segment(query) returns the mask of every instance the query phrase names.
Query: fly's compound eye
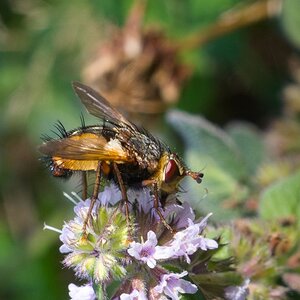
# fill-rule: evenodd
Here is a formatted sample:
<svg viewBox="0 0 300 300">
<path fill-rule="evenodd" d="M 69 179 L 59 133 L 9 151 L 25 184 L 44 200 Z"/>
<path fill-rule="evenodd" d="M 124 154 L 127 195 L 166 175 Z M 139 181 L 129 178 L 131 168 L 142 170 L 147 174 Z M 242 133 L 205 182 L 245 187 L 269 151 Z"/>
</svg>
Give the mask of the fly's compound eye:
<svg viewBox="0 0 300 300">
<path fill-rule="evenodd" d="M 181 175 L 177 164 L 175 160 L 171 159 L 170 159 L 167 164 L 166 168 L 165 169 L 165 182 L 168 183 L 169 183 Z"/>
</svg>

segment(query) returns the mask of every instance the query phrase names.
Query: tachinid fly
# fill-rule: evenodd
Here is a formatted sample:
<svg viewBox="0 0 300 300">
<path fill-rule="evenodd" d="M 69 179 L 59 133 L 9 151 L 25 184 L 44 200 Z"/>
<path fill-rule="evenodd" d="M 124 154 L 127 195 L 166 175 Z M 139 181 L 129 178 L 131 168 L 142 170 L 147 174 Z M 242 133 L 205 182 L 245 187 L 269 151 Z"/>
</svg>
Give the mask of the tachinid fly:
<svg viewBox="0 0 300 300">
<path fill-rule="evenodd" d="M 96 171 L 96 178 L 90 211 L 98 195 L 101 176 L 114 180 L 120 187 L 128 218 L 128 203 L 126 191 L 126 187 L 136 187 L 149 186 L 152 190 L 154 197 L 154 207 L 163 220 L 159 207 L 159 197 L 161 193 L 168 194 L 176 192 L 181 179 L 186 176 L 190 176 L 200 184 L 203 173 L 190 171 L 176 154 L 171 152 L 168 147 L 148 132 L 129 121 L 119 112 L 108 103 L 104 98 L 91 88 L 78 82 L 73 82 L 73 88 L 88 112 L 102 120 L 102 125 L 85 126 L 84 123 L 79 129 L 68 131 L 60 124 L 58 127 L 61 137 L 57 139 L 48 139 L 39 147 L 40 151 L 50 163 L 50 169 L 53 175 L 59 177 L 67 177 L 74 171 L 83 171 L 84 178 L 86 171 Z"/>
</svg>

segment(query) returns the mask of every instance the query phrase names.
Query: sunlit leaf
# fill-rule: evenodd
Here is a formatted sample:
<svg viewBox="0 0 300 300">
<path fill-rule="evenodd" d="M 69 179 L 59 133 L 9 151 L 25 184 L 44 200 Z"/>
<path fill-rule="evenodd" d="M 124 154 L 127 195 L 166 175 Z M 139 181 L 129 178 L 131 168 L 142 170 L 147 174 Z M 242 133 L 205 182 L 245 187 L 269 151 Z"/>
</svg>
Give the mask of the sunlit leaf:
<svg viewBox="0 0 300 300">
<path fill-rule="evenodd" d="M 285 217 L 295 217 L 298 221 L 300 217 L 300 172 L 297 173 L 285 178 L 278 182 L 272 185 L 265 190 L 261 196 L 259 210 L 260 216 L 265 219 L 281 219 Z"/>
<path fill-rule="evenodd" d="M 241 154 L 242 160 L 248 172 L 247 176 L 251 177 L 254 172 L 255 172 L 257 168 L 265 158 L 265 151 L 263 142 L 262 138 L 259 134 L 258 130 L 251 124 L 239 122 L 236 122 L 231 124 L 226 128 L 228 133 L 233 139 L 238 147 Z"/>
<path fill-rule="evenodd" d="M 285 0 L 287 1 L 282 1 L 282 17 L 281 19 L 283 28 L 288 38 L 299 48 L 300 46 L 300 30 L 299 32 L 300 24 L 299 12 L 300 10 L 300 1 L 296 0 Z"/>
</svg>

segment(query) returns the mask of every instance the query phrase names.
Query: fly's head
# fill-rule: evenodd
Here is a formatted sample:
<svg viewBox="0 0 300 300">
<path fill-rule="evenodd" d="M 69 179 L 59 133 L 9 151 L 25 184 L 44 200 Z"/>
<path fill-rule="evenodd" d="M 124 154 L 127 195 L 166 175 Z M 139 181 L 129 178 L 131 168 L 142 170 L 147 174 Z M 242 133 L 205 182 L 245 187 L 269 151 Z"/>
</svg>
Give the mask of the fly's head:
<svg viewBox="0 0 300 300">
<path fill-rule="evenodd" d="M 181 159 L 174 153 L 165 153 L 160 159 L 158 175 L 158 184 L 162 190 L 168 193 L 172 193 L 177 191 L 179 183 L 185 176 L 190 176 L 199 183 L 202 183 L 203 173 L 199 172 L 193 172 L 187 168 Z"/>
</svg>

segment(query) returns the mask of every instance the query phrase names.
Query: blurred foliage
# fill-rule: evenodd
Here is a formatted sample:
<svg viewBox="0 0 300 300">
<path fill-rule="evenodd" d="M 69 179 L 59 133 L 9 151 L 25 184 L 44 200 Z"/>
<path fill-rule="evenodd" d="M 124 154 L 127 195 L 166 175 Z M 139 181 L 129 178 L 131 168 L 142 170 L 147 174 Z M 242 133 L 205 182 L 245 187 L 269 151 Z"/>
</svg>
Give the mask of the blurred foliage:
<svg viewBox="0 0 300 300">
<path fill-rule="evenodd" d="M 223 242 L 227 244 L 222 255 L 232 255 L 238 262 L 237 266 L 239 273 L 246 278 L 250 278 L 250 282 L 249 286 L 250 294 L 247 299 L 297 299 L 299 291 L 295 284 L 299 279 L 299 251 L 300 249 L 298 224 L 293 220 L 283 220 L 280 222 L 274 220 L 265 221 L 257 218 L 247 219 L 236 219 L 230 226 L 224 227 L 219 231 L 223 233 Z M 291 273 L 293 277 L 289 277 Z"/>
<path fill-rule="evenodd" d="M 233 124 L 225 131 L 213 125 L 206 120 L 180 112 L 173 112 L 169 114 L 169 119 L 176 129 L 181 133 L 186 145 L 186 150 L 185 154 L 187 164 L 196 169 L 202 169 L 205 174 L 205 187 L 208 191 L 204 191 L 203 186 L 193 186 L 189 180 L 186 188 L 187 192 L 184 196 L 192 202 L 197 210 L 201 210 L 206 213 L 210 212 L 214 212 L 213 218 L 226 220 L 239 216 L 241 212 L 238 208 L 242 204 L 241 202 L 249 197 L 249 193 L 254 191 L 253 186 L 253 180 L 256 169 L 260 164 L 265 154 L 263 150 L 263 146 L 258 134 L 251 125 L 243 124 Z M 206 197 L 199 201 L 199 197 L 201 194 Z M 226 205 L 229 209 L 223 210 Z M 247 147 L 247 151 L 243 150 Z"/>
<path fill-rule="evenodd" d="M 162 122 L 163 116 L 152 116 L 144 121 L 167 139 L 169 144 L 184 152 L 187 164 L 193 169 L 203 169 L 205 180 L 200 186 L 188 181 L 184 187 L 187 191 L 180 196 L 190 200 L 198 214 L 213 211 L 215 220 L 225 223 L 235 218 L 256 217 L 249 226 L 254 234 L 255 248 L 246 234 L 238 241 L 233 229 L 228 236 L 229 245 L 236 245 L 238 250 L 230 249 L 244 264 L 259 251 L 266 255 L 262 258 L 264 265 L 270 263 L 275 270 L 263 276 L 270 289 L 279 284 L 289 288 L 289 299 L 297 299 L 299 290 L 299 244 L 295 238 L 299 225 L 299 216 L 300 100 L 300 61 L 299 0 L 284 0 L 278 17 L 264 20 L 211 40 L 200 47 L 179 50 L 178 61 L 190 67 L 191 74 L 182 87 L 182 92 L 177 107 L 185 112 L 173 111 L 168 114 L 169 125 Z M 101 43 L 110 37 L 112 31 L 126 23 L 133 1 L 105 1 L 5 0 L 0 2 L 0 111 L 0 137 L 1 141 L 0 156 L 0 299 L 67 299 L 67 284 L 75 280 L 70 272 L 61 269 L 58 238 L 54 233 L 42 231 L 44 221 L 59 228 L 72 211 L 62 196 L 62 191 L 80 190 L 78 176 L 70 182 L 60 182 L 51 178 L 49 173 L 39 164 L 36 150 L 41 134 L 49 132 L 57 119 L 62 120 L 68 130 L 80 125 L 79 115 L 82 109 L 72 92 L 70 82 L 81 78 L 82 71 L 91 60 Z M 151 0 L 146 5 L 144 19 L 144 28 L 160 28 L 169 39 L 183 45 L 188 37 L 206 33 L 208 29 L 224 12 L 252 4 L 252 0 L 239 1 L 235 0 L 188 1 L 170 0 L 165 1 Z M 267 235 L 275 231 L 284 235 L 293 246 L 274 259 L 268 243 Z M 287 229 L 281 224 L 288 220 L 294 224 Z M 88 125 L 96 121 L 86 116 Z M 201 117 L 192 116 L 186 112 L 203 115 Z M 253 252 L 243 254 L 247 247 Z M 258 292 L 256 299 L 263 299 Z M 154 120 L 160 121 L 155 128 Z"/>
</svg>

